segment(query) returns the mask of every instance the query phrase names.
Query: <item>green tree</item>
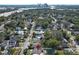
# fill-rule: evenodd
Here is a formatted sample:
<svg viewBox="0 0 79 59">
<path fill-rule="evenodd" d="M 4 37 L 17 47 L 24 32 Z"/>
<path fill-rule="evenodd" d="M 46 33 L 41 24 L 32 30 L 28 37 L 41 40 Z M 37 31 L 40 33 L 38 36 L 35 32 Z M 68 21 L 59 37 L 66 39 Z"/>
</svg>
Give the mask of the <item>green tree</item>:
<svg viewBox="0 0 79 59">
<path fill-rule="evenodd" d="M 26 55 L 28 50 L 29 49 L 25 49 L 23 52 L 24 55 Z"/>
<path fill-rule="evenodd" d="M 46 30 L 44 34 L 46 40 L 50 39 L 51 37 L 52 39 L 52 32 L 49 30 L 50 31 Z"/>
<path fill-rule="evenodd" d="M 47 46 L 50 47 L 55 47 L 59 45 L 60 44 L 60 40 L 59 42 L 56 38 L 52 39 L 51 39 L 47 41 Z"/>
<path fill-rule="evenodd" d="M 79 41 L 79 35 L 76 35 L 76 40 Z"/>
<path fill-rule="evenodd" d="M 59 40 L 55 38 L 52 38 L 48 40 L 44 40 L 43 43 L 44 47 L 53 48 L 53 47 L 57 47 L 60 43 L 60 41 Z"/>
<path fill-rule="evenodd" d="M 38 19 L 34 22 L 36 22 L 36 24 L 42 26 L 43 28 L 47 28 L 50 23 L 51 25 L 52 20 L 50 19 Z"/>
<path fill-rule="evenodd" d="M 0 18 L 0 22 L 4 22 L 5 21 L 7 17 L 1 16 Z"/>
<path fill-rule="evenodd" d="M 4 32 L 0 32 L 0 43 L 4 41 L 6 33 Z"/>
</svg>

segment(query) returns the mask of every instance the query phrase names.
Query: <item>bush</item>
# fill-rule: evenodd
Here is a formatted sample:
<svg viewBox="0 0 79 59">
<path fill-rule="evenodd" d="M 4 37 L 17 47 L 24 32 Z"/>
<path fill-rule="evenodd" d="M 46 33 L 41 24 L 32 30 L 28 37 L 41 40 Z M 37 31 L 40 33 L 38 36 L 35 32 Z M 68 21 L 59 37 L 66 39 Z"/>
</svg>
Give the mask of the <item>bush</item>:
<svg viewBox="0 0 79 59">
<path fill-rule="evenodd" d="M 23 53 L 25 56 L 27 53 L 28 49 L 25 49 Z"/>
<path fill-rule="evenodd" d="M 55 55 L 64 55 L 64 51 L 62 50 L 56 50 Z"/>
</svg>

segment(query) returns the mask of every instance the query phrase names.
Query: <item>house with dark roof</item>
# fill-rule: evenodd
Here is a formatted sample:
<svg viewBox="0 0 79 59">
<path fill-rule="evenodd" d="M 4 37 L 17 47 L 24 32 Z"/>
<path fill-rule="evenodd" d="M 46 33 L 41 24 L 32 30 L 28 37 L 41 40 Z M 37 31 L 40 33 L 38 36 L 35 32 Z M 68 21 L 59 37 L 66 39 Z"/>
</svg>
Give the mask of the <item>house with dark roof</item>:
<svg viewBox="0 0 79 59">
<path fill-rule="evenodd" d="M 17 41 L 15 37 L 13 36 L 11 36 L 9 42 L 9 47 L 16 47 Z"/>
</svg>

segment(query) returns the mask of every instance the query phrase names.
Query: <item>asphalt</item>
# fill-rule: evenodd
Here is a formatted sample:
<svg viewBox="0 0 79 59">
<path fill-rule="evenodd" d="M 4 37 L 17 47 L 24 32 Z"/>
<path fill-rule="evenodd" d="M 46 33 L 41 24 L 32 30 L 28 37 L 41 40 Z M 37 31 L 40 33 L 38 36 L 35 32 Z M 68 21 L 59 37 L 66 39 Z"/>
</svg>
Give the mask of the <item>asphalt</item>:
<svg viewBox="0 0 79 59">
<path fill-rule="evenodd" d="M 30 46 L 30 39 L 32 39 L 32 35 L 34 27 L 35 27 L 35 23 L 33 22 L 32 21 L 32 26 L 28 37 L 26 38 L 23 46 L 21 51 L 20 55 L 23 55 L 24 48 L 25 50 L 27 48 L 28 49 L 29 44 Z"/>
</svg>

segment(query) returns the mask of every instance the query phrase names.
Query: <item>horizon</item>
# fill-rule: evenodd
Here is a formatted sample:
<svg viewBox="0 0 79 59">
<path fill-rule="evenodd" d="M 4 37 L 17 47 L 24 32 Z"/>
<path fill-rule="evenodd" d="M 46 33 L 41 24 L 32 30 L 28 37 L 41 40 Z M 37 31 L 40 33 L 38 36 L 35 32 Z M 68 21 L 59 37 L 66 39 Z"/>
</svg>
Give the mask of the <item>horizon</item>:
<svg viewBox="0 0 79 59">
<path fill-rule="evenodd" d="M 0 4 L 0 5 L 18 5 L 19 6 L 19 5 L 38 5 L 38 4 Z M 79 5 L 79 4 L 48 4 L 48 5 Z M 44 3 L 45 4 L 45 3 Z M 47 4 L 47 3 L 46 4 Z"/>
<path fill-rule="evenodd" d="M 0 0 L 0 5 L 34 5 L 47 3 L 49 5 L 79 5 L 79 1 L 77 0 L 64 0 L 66 1 L 62 0 L 41 0 L 43 1 L 39 0 Z"/>
</svg>

